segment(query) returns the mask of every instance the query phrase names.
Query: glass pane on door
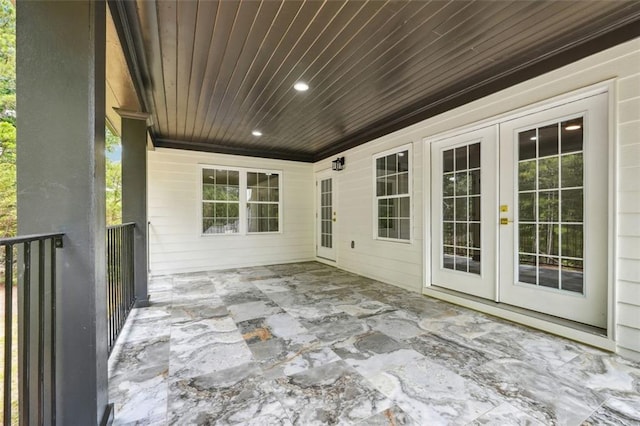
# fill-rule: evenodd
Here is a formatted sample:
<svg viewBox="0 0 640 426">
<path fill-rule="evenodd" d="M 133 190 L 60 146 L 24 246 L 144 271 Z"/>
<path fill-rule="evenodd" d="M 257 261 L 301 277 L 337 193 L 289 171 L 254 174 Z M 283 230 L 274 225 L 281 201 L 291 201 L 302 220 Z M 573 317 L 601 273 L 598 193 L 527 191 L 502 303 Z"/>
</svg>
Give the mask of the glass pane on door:
<svg viewBox="0 0 640 426">
<path fill-rule="evenodd" d="M 321 218 L 321 234 L 320 243 L 321 247 L 332 248 L 332 224 L 332 213 L 333 209 L 332 202 L 332 179 L 321 180 L 320 208 Z"/>
<path fill-rule="evenodd" d="M 442 264 L 443 268 L 480 275 L 481 270 L 480 243 L 481 200 L 480 163 L 480 142 L 471 144 L 442 151 L 442 247 Z"/>
<path fill-rule="evenodd" d="M 517 179 L 518 215 L 517 237 L 518 241 L 518 280 L 522 283 L 584 294 L 583 264 L 584 256 L 584 244 L 583 231 L 584 225 L 583 118 L 580 117 L 518 132 L 518 175 Z"/>
</svg>

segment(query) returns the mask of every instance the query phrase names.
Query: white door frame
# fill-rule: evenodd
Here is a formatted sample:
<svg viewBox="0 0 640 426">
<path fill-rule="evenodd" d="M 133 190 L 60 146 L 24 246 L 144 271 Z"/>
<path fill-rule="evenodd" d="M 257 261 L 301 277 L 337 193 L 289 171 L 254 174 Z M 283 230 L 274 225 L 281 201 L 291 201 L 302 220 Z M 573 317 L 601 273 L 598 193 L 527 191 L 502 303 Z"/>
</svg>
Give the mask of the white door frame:
<svg viewBox="0 0 640 426">
<path fill-rule="evenodd" d="M 491 300 L 497 300 L 497 272 L 495 259 L 498 254 L 497 237 L 497 199 L 498 127 L 494 125 L 435 141 L 430 144 L 432 162 L 430 163 L 432 185 L 431 189 L 431 250 L 432 284 Z M 442 204 L 444 200 L 443 192 L 442 151 L 480 143 L 480 224 L 480 274 L 445 269 L 442 262 L 444 248 L 442 243 L 443 229 Z M 465 202 L 471 199 L 465 196 Z"/>
<path fill-rule="evenodd" d="M 607 140 L 607 94 L 600 94 L 503 123 L 500 130 L 500 204 L 509 205 L 510 211 L 500 214 L 510 223 L 500 226 L 500 299 L 506 303 L 604 328 L 607 324 L 607 276 L 608 238 L 606 226 L 600 225 L 608 222 L 608 210 L 602 201 L 608 198 L 607 171 L 603 170 L 602 163 L 607 165 L 608 145 L 602 142 Z M 576 293 L 529 284 L 520 283 L 517 277 L 518 254 L 517 241 L 518 209 L 515 190 L 518 186 L 516 169 L 518 165 L 516 132 L 530 128 L 557 123 L 562 120 L 578 116 L 584 117 L 583 159 L 584 163 L 583 186 L 584 190 L 583 225 L 583 238 L 585 251 L 581 255 L 584 263 L 583 293 Z"/>
<path fill-rule="evenodd" d="M 615 350 L 616 322 L 615 284 L 617 277 L 615 265 L 616 253 L 616 238 L 615 233 L 617 222 L 615 212 L 616 198 L 616 167 L 617 163 L 616 128 L 616 79 L 612 78 L 540 101 L 520 106 L 509 111 L 493 115 L 486 119 L 460 126 L 423 139 L 423 170 L 429 170 L 431 163 L 431 155 L 430 142 L 462 134 L 491 125 L 497 124 L 578 100 L 603 93 L 609 93 L 608 118 L 608 198 L 609 211 L 608 236 L 608 280 L 607 303 L 608 318 L 606 336 L 595 334 L 591 331 L 578 328 L 569 324 L 565 324 L 536 317 L 524 312 L 514 311 L 493 303 L 477 300 L 467 296 L 444 291 L 431 285 L 432 280 L 431 249 L 431 211 L 429 207 L 431 202 L 431 173 L 423 173 L 423 197 L 424 243 L 423 294 L 513 321 L 576 340 L 608 350 Z"/>
<path fill-rule="evenodd" d="M 337 176 L 330 168 L 316 173 L 315 182 L 316 182 L 315 197 L 315 210 L 316 224 L 315 228 L 316 256 L 321 259 L 335 262 L 337 259 L 336 235 L 337 225 Z M 331 199 L 332 207 L 331 248 L 323 247 L 321 238 L 322 230 L 321 194 L 321 182 L 327 179 L 331 179 Z"/>
</svg>

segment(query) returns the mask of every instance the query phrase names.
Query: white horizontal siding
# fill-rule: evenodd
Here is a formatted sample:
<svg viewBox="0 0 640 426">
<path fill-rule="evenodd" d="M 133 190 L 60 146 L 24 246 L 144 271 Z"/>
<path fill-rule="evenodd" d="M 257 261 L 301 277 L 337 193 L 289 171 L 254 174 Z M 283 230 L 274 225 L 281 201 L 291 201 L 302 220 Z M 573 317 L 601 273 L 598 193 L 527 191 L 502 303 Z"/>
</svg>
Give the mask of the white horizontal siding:
<svg viewBox="0 0 640 426">
<path fill-rule="evenodd" d="M 336 265 L 346 270 L 365 276 L 415 291 L 421 291 L 423 277 L 422 266 L 423 245 L 422 218 L 422 149 L 419 134 L 404 134 L 398 135 L 391 135 L 355 148 L 347 152 L 346 166 L 343 171 L 332 173 L 338 183 L 335 189 L 337 196 L 337 220 L 335 229 L 336 247 Z M 412 239 L 411 243 L 382 241 L 374 238 L 374 216 L 373 155 L 412 142 Z M 330 168 L 332 158 L 315 164 L 315 170 L 320 171 Z M 351 249 L 351 241 L 355 242 L 355 248 Z"/>
<path fill-rule="evenodd" d="M 630 281 L 626 281 L 621 278 L 618 282 L 618 299 L 623 300 L 628 304 L 640 307 L 640 286 L 638 283 Z"/>
<path fill-rule="evenodd" d="M 615 220 L 618 226 L 614 233 L 615 247 L 609 248 L 616 253 L 615 266 L 616 280 L 614 284 L 617 301 L 614 332 L 620 354 L 640 359 L 640 325 L 632 318 L 640 318 L 640 251 L 638 242 L 640 235 L 640 39 L 636 39 L 499 92 L 339 154 L 346 157 L 346 170 L 333 174 L 339 178 L 338 193 L 337 266 L 364 275 L 417 291 L 430 275 L 427 254 L 423 252 L 423 238 L 429 238 L 430 223 L 423 220 L 423 199 L 429 197 L 429 188 L 423 186 L 423 139 L 498 117 L 525 110 L 531 105 L 608 80 L 615 79 L 615 91 L 611 95 L 613 109 L 612 120 L 616 154 L 616 198 Z M 373 238 L 373 184 L 372 155 L 413 141 L 413 221 L 414 241 L 409 245 L 383 243 Z M 332 158 L 315 163 L 314 168 L 316 172 L 330 168 Z M 352 240 L 357 244 L 355 249 L 349 248 Z"/>
<path fill-rule="evenodd" d="M 304 163 L 165 149 L 159 149 L 148 154 L 148 204 L 150 227 L 150 268 L 153 275 L 240 267 L 301 261 L 313 259 L 314 230 L 313 225 L 313 181 L 312 166 Z M 275 234 L 235 235 L 200 235 L 200 168 L 202 164 L 263 169 L 282 170 L 283 180 L 282 202 L 283 232 Z"/>
<path fill-rule="evenodd" d="M 616 324 L 617 342 L 625 355 L 640 359 L 640 61 L 635 61 L 635 67 L 625 77 L 618 80 L 617 90 L 618 156 L 618 220 L 617 241 L 618 275 Z M 636 49 L 639 44 L 636 39 Z"/>
</svg>

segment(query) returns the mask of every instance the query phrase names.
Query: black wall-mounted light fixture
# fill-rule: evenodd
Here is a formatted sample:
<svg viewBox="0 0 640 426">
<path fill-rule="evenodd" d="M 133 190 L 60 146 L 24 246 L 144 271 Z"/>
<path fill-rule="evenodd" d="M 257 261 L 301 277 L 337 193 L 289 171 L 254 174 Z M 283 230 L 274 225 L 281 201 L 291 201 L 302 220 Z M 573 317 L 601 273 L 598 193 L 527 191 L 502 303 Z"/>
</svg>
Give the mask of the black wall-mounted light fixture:
<svg viewBox="0 0 640 426">
<path fill-rule="evenodd" d="M 332 170 L 336 171 L 340 171 L 344 169 L 345 163 L 345 157 L 339 157 L 332 161 Z"/>
</svg>

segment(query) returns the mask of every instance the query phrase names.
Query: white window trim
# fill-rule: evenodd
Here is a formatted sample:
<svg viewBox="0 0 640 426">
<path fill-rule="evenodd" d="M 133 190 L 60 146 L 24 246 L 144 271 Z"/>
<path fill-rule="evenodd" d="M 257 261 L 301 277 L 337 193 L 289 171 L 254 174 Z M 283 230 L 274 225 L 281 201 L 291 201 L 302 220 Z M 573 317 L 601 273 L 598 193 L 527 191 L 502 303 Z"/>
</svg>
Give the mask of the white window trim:
<svg viewBox="0 0 640 426">
<path fill-rule="evenodd" d="M 283 170 L 253 168 L 237 167 L 209 164 L 199 164 L 198 187 L 199 192 L 197 198 L 198 236 L 207 238 L 212 237 L 232 237 L 243 236 L 266 235 L 275 235 L 283 233 L 283 193 Z M 237 233 L 212 233 L 208 234 L 202 232 L 203 217 L 202 206 L 204 201 L 202 197 L 203 191 L 203 186 L 202 177 L 204 169 L 209 169 L 233 171 L 239 172 L 239 225 Z M 246 209 L 249 203 L 247 199 L 247 172 L 264 173 L 270 173 L 277 174 L 279 179 L 278 186 L 279 191 L 278 210 L 278 231 L 256 232 L 249 232 L 248 229 Z"/>
<path fill-rule="evenodd" d="M 411 142 L 377 153 L 372 156 L 372 184 L 373 232 L 373 239 L 375 240 L 395 243 L 408 244 L 412 244 L 414 237 L 414 224 L 413 191 L 413 156 L 412 151 L 413 143 Z M 378 237 L 378 207 L 377 184 L 377 169 L 376 162 L 378 158 L 384 157 L 393 154 L 407 150 L 408 160 L 408 180 L 409 212 L 409 240 L 397 238 Z"/>
</svg>

